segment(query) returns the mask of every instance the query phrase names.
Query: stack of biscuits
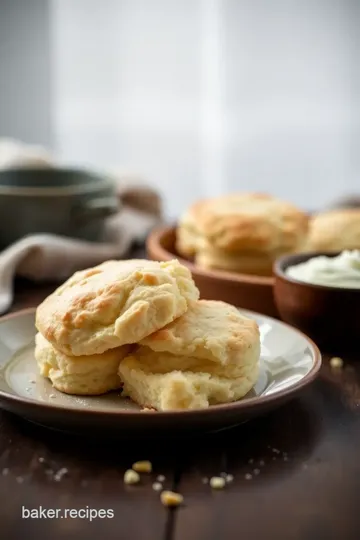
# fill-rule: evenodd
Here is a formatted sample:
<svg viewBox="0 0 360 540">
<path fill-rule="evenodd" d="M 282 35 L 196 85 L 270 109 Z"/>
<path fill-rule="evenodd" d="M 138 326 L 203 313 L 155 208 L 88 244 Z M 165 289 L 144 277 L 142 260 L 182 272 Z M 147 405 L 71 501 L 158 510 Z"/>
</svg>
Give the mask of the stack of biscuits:
<svg viewBox="0 0 360 540">
<path fill-rule="evenodd" d="M 309 217 L 306 213 L 289 203 L 266 194 L 244 193 L 229 195 L 198 201 L 189 208 L 180 219 L 177 231 L 176 247 L 179 254 L 187 258 L 192 256 L 198 266 L 207 269 L 222 269 L 228 271 L 267 276 L 272 274 L 273 263 L 279 256 L 300 251 L 304 248 L 308 233 Z"/>
<path fill-rule="evenodd" d="M 237 309 L 223 302 L 200 300 L 198 290 L 188 269 L 177 261 L 160 262 L 136 259 L 125 261 L 108 261 L 96 267 L 75 273 L 37 308 L 36 317 L 37 330 L 35 356 L 41 375 L 49 378 L 56 390 L 73 395 L 98 395 L 121 388 L 124 396 L 130 398 L 142 407 L 161 411 L 205 408 L 210 405 L 238 400 L 250 391 L 258 377 L 260 349 L 260 333 L 256 322 L 240 314 Z"/>
</svg>

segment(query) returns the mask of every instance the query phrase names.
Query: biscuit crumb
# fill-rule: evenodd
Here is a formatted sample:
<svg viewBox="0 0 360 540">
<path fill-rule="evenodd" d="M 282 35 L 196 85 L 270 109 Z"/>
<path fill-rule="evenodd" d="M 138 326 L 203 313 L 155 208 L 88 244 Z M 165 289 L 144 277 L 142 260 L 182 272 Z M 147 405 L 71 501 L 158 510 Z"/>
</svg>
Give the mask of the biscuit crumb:
<svg viewBox="0 0 360 540">
<path fill-rule="evenodd" d="M 331 369 L 332 368 L 337 369 L 341 369 L 343 366 L 343 362 L 342 358 L 338 357 L 332 357 L 330 360 Z"/>
<path fill-rule="evenodd" d="M 54 477 L 55 481 L 60 481 L 64 475 L 66 475 L 68 473 L 68 469 L 66 468 L 61 468 L 55 475 Z"/>
<path fill-rule="evenodd" d="M 128 485 L 130 485 L 138 483 L 140 480 L 140 476 L 137 472 L 132 469 L 130 469 L 126 471 L 124 475 L 124 483 Z"/>
<path fill-rule="evenodd" d="M 8 475 L 9 471 L 9 468 L 4 468 L 2 471 L 2 475 L 4 476 Z"/>
<path fill-rule="evenodd" d="M 166 478 L 165 477 L 164 475 L 158 475 L 157 477 L 157 481 L 160 482 L 164 482 Z"/>
<path fill-rule="evenodd" d="M 163 486 L 162 485 L 160 482 L 154 482 L 152 486 L 153 490 L 157 491 L 161 491 Z"/>
<path fill-rule="evenodd" d="M 228 483 L 232 482 L 234 478 L 232 474 L 227 474 L 226 477 L 226 482 Z"/>
<path fill-rule="evenodd" d="M 207 477 L 203 477 L 202 480 L 203 484 L 207 484 L 209 480 L 208 479 Z"/>
<path fill-rule="evenodd" d="M 45 462 L 45 458 L 43 457 L 39 457 L 38 460 L 40 463 L 44 463 Z"/>
<path fill-rule="evenodd" d="M 260 473 L 260 469 L 256 468 L 256 470 L 255 468 L 253 472 L 254 474 L 255 475 L 259 475 Z"/>
<path fill-rule="evenodd" d="M 160 496 L 162 504 L 165 506 L 168 506 L 173 507 L 178 506 L 182 504 L 184 499 L 182 495 L 178 493 L 170 491 L 163 491 Z"/>
<path fill-rule="evenodd" d="M 56 395 L 52 393 L 52 395 L 51 393 L 49 397 L 53 399 L 54 397 L 55 399 Z"/>
<path fill-rule="evenodd" d="M 248 473 L 246 474 L 245 475 L 245 479 L 247 480 L 251 480 L 252 479 L 252 475 Z"/>
<path fill-rule="evenodd" d="M 140 473 L 151 473 L 152 471 L 152 464 L 151 462 L 146 460 L 147 461 L 138 461 L 133 464 L 132 469 L 137 472 Z"/>
<path fill-rule="evenodd" d="M 214 489 L 223 489 L 225 485 L 225 478 L 221 477 L 212 477 L 210 480 L 210 486 Z"/>
</svg>

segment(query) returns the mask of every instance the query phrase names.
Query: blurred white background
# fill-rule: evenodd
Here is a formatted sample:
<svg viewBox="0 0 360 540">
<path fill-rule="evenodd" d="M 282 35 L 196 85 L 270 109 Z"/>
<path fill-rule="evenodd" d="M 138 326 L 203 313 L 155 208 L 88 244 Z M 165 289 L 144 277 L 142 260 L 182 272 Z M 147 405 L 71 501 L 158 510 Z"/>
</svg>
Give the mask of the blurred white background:
<svg viewBox="0 0 360 540">
<path fill-rule="evenodd" d="M 105 168 L 134 171 L 158 187 L 165 198 L 166 211 L 169 217 L 176 217 L 185 206 L 198 197 L 239 190 L 263 190 L 290 200 L 308 209 L 321 207 L 344 193 L 360 191 L 360 163 L 358 148 L 360 140 L 360 71 L 358 59 L 360 50 L 360 3 L 355 0 L 51 0 L 0 0 L 0 136 L 20 137 L 27 142 L 47 144 L 67 163 Z"/>
</svg>

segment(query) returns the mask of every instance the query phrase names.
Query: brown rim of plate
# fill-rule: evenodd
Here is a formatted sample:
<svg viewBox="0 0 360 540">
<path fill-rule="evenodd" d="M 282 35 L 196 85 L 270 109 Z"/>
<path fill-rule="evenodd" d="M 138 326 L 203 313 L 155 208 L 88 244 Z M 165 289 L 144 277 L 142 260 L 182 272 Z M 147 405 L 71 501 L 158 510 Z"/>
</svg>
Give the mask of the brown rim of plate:
<svg viewBox="0 0 360 540">
<path fill-rule="evenodd" d="M 176 231 L 176 226 L 163 226 L 155 229 L 149 234 L 146 242 L 148 247 L 152 252 L 157 251 L 161 254 L 162 258 L 161 260 L 178 259 L 180 263 L 186 265 L 192 272 L 205 277 L 210 277 L 232 282 L 237 282 L 269 286 L 273 286 L 274 282 L 274 276 L 268 276 L 270 277 L 246 274 L 214 269 L 203 269 L 197 266 L 192 262 L 169 251 L 164 248 L 161 241 L 166 234 L 174 234 Z"/>
<path fill-rule="evenodd" d="M 246 408 L 255 409 L 289 395 L 306 386 L 316 379 L 322 363 L 322 359 L 320 351 L 314 342 L 302 332 L 283 322 L 274 319 L 275 323 L 279 323 L 304 338 L 311 346 L 314 352 L 314 364 L 306 376 L 289 388 L 280 391 L 270 395 L 250 398 L 244 398 L 234 402 L 222 404 L 213 405 L 205 409 L 178 410 L 168 411 L 146 411 L 146 415 L 176 416 L 181 415 L 193 416 L 196 415 L 206 416 L 218 411 Z M 108 416 L 129 415 L 143 415 L 144 411 L 126 410 L 122 410 L 118 411 L 97 409 L 82 409 L 79 411 L 78 407 L 66 406 L 40 402 L 4 392 L 0 390 L 0 397 L 10 402 L 16 402 L 25 403 L 34 408 L 42 410 L 47 409 L 77 411 L 86 416 L 100 416 L 104 415 Z M 0 324 L 5 321 L 33 313 L 35 314 L 36 308 L 28 308 L 0 317 Z M 252 312 L 260 317 L 264 317 L 264 315 Z M 271 317 L 265 316 L 266 318 L 272 319 Z"/>
</svg>

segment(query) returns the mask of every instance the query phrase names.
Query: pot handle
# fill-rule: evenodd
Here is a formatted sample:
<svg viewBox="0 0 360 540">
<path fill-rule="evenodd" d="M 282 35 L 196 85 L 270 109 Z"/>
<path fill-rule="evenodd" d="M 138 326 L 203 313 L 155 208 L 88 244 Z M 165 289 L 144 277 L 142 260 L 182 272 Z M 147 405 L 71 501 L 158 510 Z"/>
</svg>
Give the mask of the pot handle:
<svg viewBox="0 0 360 540">
<path fill-rule="evenodd" d="M 85 222 L 90 221 L 94 219 L 103 219 L 112 215 L 118 213 L 121 207 L 119 200 L 115 197 L 105 197 L 103 198 L 91 199 L 80 205 L 74 209 L 74 219 L 79 222 Z"/>
</svg>

